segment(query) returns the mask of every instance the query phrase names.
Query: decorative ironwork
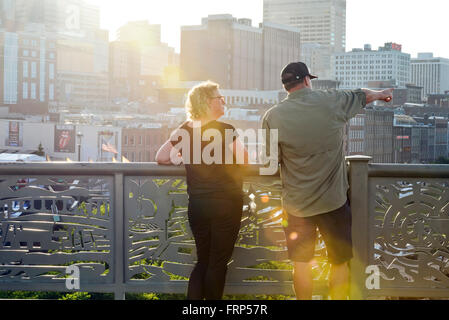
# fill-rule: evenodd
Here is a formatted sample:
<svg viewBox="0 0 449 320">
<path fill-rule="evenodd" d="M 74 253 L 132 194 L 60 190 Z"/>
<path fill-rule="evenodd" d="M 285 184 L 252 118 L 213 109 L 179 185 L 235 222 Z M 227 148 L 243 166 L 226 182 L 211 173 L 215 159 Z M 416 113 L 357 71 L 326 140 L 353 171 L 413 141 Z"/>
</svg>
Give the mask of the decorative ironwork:
<svg viewBox="0 0 449 320">
<path fill-rule="evenodd" d="M 32 284 L 39 288 L 38 283 L 60 284 L 64 288 L 67 266 L 74 265 L 79 266 L 81 283 L 93 283 L 104 284 L 113 282 L 112 275 L 111 245 L 113 213 L 111 209 L 111 177 L 79 177 L 64 176 L 52 177 L 30 176 L 7 176 L 0 179 L 0 281 L 4 283 L 18 282 Z"/>
<path fill-rule="evenodd" d="M 193 268 L 196 257 L 194 240 L 188 223 L 187 214 L 188 199 L 184 177 L 126 177 L 125 182 L 125 217 L 128 233 L 126 240 L 128 268 L 126 279 L 128 284 L 147 282 L 148 284 L 171 281 L 187 280 Z M 270 179 L 263 183 L 260 178 L 246 179 L 244 186 L 244 198 L 243 215 L 240 232 L 228 270 L 227 284 L 233 286 L 258 282 L 277 283 L 285 288 L 285 293 L 291 293 L 291 266 L 288 260 L 282 223 L 281 195 L 280 182 Z M 314 268 L 316 272 L 316 280 L 326 280 L 328 269 L 325 248 L 320 237 L 318 254 Z M 263 287 L 246 289 L 250 292 L 263 291 Z"/>
<path fill-rule="evenodd" d="M 372 252 L 369 263 L 378 266 L 380 270 L 381 280 L 380 287 L 384 289 L 389 288 L 409 288 L 418 290 L 422 288 L 430 288 L 449 289 L 449 193 L 448 182 L 437 179 L 406 179 L 402 180 L 389 178 L 372 178 L 370 182 L 370 189 L 376 196 L 370 198 L 371 228 L 371 242 Z"/>
<path fill-rule="evenodd" d="M 117 299 L 124 299 L 124 292 L 185 292 L 187 281 L 196 259 L 195 246 L 186 215 L 188 203 L 184 174 L 180 168 L 130 164 L 7 164 L 0 167 L 0 289 L 5 290 L 34 290 L 67 291 L 65 284 L 67 267 L 75 265 L 80 268 L 81 291 L 114 292 Z M 448 168 L 439 166 L 400 166 L 368 165 L 369 159 L 351 159 L 350 181 L 353 212 L 353 230 L 355 258 L 351 263 L 351 277 L 356 280 L 357 289 L 352 297 L 377 295 L 447 297 L 449 285 L 449 213 Z M 282 221 L 279 181 L 277 177 L 262 177 L 255 174 L 245 177 L 243 217 L 240 232 L 229 268 L 227 283 L 227 293 L 266 294 L 293 294 L 291 279 L 291 264 L 287 258 Z M 329 270 L 324 243 L 319 236 L 315 261 L 315 285 L 325 297 L 324 285 L 327 281 Z M 377 265 L 381 272 L 380 290 L 363 290 L 366 278 L 365 269 L 369 265 Z"/>
<path fill-rule="evenodd" d="M 180 277 L 188 277 L 193 257 L 189 254 L 194 247 L 194 243 L 188 224 L 186 213 L 188 202 L 185 183 L 183 178 L 163 177 L 150 177 L 146 178 L 132 177 L 125 177 L 125 229 L 128 233 L 126 246 L 127 250 L 125 258 L 128 262 L 128 270 L 126 280 L 131 283 L 138 281 L 159 282 L 170 281 L 170 274 L 176 274 Z"/>
</svg>

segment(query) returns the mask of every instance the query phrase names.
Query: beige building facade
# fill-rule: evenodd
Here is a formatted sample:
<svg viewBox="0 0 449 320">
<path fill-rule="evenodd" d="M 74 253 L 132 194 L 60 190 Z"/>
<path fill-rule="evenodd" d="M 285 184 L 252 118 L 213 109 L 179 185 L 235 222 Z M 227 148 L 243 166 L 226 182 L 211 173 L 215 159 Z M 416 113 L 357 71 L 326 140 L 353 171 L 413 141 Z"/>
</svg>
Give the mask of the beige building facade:
<svg viewBox="0 0 449 320">
<path fill-rule="evenodd" d="M 272 23 L 261 24 L 258 28 L 253 26 L 250 19 L 236 19 L 231 15 L 210 15 L 202 20 L 202 24 L 195 26 L 183 26 L 181 30 L 181 81 L 198 81 L 211 80 L 219 83 L 222 88 L 240 90 L 274 90 L 282 88 L 279 75 L 282 67 L 291 61 L 298 60 L 300 53 L 300 35 L 298 29 Z"/>
<path fill-rule="evenodd" d="M 331 57 L 333 53 L 344 52 L 346 47 L 346 0 L 322 0 L 318 1 L 302 0 L 264 0 L 264 12 L 263 17 L 264 23 L 269 22 L 273 22 L 287 25 L 299 28 L 301 35 L 301 42 L 302 46 L 301 55 L 301 59 L 307 63 L 310 69 L 322 79 L 331 79 Z"/>
</svg>

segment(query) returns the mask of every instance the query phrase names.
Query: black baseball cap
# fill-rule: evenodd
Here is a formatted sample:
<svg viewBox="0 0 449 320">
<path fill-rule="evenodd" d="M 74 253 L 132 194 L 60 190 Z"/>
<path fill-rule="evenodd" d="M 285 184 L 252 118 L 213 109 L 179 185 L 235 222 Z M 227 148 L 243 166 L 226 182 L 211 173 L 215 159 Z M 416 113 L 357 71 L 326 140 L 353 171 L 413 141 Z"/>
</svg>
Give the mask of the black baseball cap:
<svg viewBox="0 0 449 320">
<path fill-rule="evenodd" d="M 317 76 L 311 75 L 308 68 L 305 63 L 301 62 L 292 62 L 294 63 L 290 63 L 286 66 L 284 68 L 281 73 L 281 80 L 283 84 L 287 84 L 295 81 L 299 81 L 308 76 L 312 79 L 318 78 Z"/>
</svg>

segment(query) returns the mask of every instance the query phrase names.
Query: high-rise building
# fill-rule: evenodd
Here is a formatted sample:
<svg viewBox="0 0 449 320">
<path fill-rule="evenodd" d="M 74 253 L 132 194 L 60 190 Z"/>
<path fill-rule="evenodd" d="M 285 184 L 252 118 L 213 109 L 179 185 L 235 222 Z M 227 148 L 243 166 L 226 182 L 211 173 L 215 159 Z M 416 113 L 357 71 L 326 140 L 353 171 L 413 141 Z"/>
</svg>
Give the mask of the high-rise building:
<svg viewBox="0 0 449 320">
<path fill-rule="evenodd" d="M 348 122 L 345 129 L 346 155 L 364 155 L 371 156 L 374 163 L 391 163 L 393 159 L 393 123 L 394 113 L 391 109 L 375 107 L 370 107 L 364 109 L 361 113 L 357 115 Z"/>
<path fill-rule="evenodd" d="M 393 136 L 393 131 L 394 113 L 391 109 L 374 107 L 366 109 L 366 135 L 365 133 L 366 140 L 366 155 L 373 157 L 373 162 L 378 163 L 391 163 L 393 159 L 393 146 L 392 142 Z"/>
<path fill-rule="evenodd" d="M 393 163 L 412 163 L 412 132 L 414 126 L 415 128 L 418 124 L 412 117 L 407 115 L 398 114 L 394 116 L 393 133 Z M 414 162 L 419 162 L 417 157 Z"/>
<path fill-rule="evenodd" d="M 264 0 L 264 13 L 263 18 L 264 22 L 273 22 L 298 27 L 301 32 L 301 42 L 302 48 L 301 55 L 301 59 L 307 62 L 310 69 L 322 79 L 331 79 L 331 67 L 330 60 L 333 53 L 344 52 L 346 47 L 346 0 L 322 0 L 318 1 L 302 0 Z"/>
<path fill-rule="evenodd" d="M 47 31 L 65 31 L 78 32 L 82 30 L 94 30 L 100 28 L 100 11 L 98 7 L 90 4 L 83 0 L 15 0 L 16 6 L 16 27 L 22 29 L 26 24 L 33 23 L 44 24 Z"/>
<path fill-rule="evenodd" d="M 411 151 L 412 163 L 430 163 L 435 161 L 435 126 L 432 126 L 432 124 L 424 124 L 421 120 L 416 117 L 413 118 L 418 122 L 412 129 L 411 143 L 412 149 Z"/>
<path fill-rule="evenodd" d="M 305 63 L 308 66 L 312 73 L 317 75 L 321 79 L 329 80 L 334 78 L 332 77 L 331 62 L 333 50 L 328 46 L 323 45 L 316 43 L 306 43 L 301 45 L 301 61 Z"/>
<path fill-rule="evenodd" d="M 34 114 L 48 113 L 48 105 L 55 100 L 56 69 L 57 61 L 56 39 L 50 35 L 43 35 L 38 33 L 20 32 L 12 32 L 0 31 L 0 89 L 0 103 L 9 106 L 11 112 Z"/>
<path fill-rule="evenodd" d="M 432 141 L 424 142 L 428 145 L 428 149 L 421 148 L 421 152 L 427 152 L 422 154 L 422 158 L 423 158 L 425 162 L 432 162 L 440 157 L 447 157 L 448 151 L 448 120 L 447 116 L 429 116 L 430 112 L 424 115 L 424 117 L 414 116 L 414 118 L 419 125 L 427 128 L 428 133 L 423 135 L 428 137 Z"/>
<path fill-rule="evenodd" d="M 36 64 L 39 77 L 39 84 L 32 81 L 28 84 L 23 82 L 22 90 L 28 89 L 29 94 L 18 92 L 18 97 L 32 97 L 27 100 L 33 100 L 35 90 L 39 91 L 38 98 L 40 103 L 49 99 L 49 104 L 56 104 L 86 106 L 94 106 L 107 103 L 109 94 L 109 80 L 108 76 L 109 66 L 109 32 L 100 29 L 100 12 L 98 7 L 90 4 L 84 0 L 0 0 L 0 7 L 9 11 L 0 13 L 1 25 L 5 25 L 5 16 L 9 16 L 7 31 L 13 30 L 7 35 L 7 42 L 9 47 L 13 45 L 14 32 L 19 37 L 26 34 L 32 35 L 29 42 L 37 48 L 24 48 L 23 50 L 30 53 L 29 71 L 34 74 Z M 16 65 L 12 63 L 8 67 L 7 75 L 12 73 L 11 69 Z M 13 57 L 9 53 L 3 58 L 13 61 Z M 54 61 L 49 60 L 47 53 L 51 51 Z M 47 39 L 53 39 L 49 43 L 52 47 L 48 48 L 46 43 Z M 20 51 L 22 45 L 19 38 L 18 46 Z M 22 73 L 19 67 L 18 71 L 19 77 Z M 50 74 L 53 79 L 46 79 Z M 47 63 L 50 69 L 45 70 Z M 11 95 L 11 90 L 5 96 Z M 30 61 L 34 58 L 39 61 Z M 49 88 L 44 89 L 47 84 Z"/>
<path fill-rule="evenodd" d="M 445 108 L 449 107 L 449 91 L 445 91 L 447 92 L 444 94 L 431 94 L 428 96 L 427 103 L 430 105 L 434 106 L 447 107 Z M 449 109 L 447 109 L 448 110 L 449 112 Z"/>
<path fill-rule="evenodd" d="M 148 21 L 133 21 L 119 28 L 117 35 L 118 40 L 110 44 L 110 62 L 109 71 L 111 84 L 110 97 L 115 100 L 142 101 L 155 98 L 158 94 L 158 87 L 165 70 L 169 66 L 178 66 L 179 64 L 175 50 L 166 44 L 161 42 L 161 26 L 149 24 Z"/>
<path fill-rule="evenodd" d="M 345 131 L 346 142 L 345 146 L 346 156 L 361 155 L 365 154 L 365 133 L 366 125 L 365 127 L 366 118 L 366 114 L 365 113 L 361 114 L 358 114 L 354 117 L 346 124 Z"/>
<path fill-rule="evenodd" d="M 250 25 L 247 19 L 238 20 L 230 15 L 210 15 L 206 18 L 203 18 L 201 26 L 181 26 L 181 80 L 192 81 L 212 80 L 220 84 L 224 89 L 261 89 L 263 85 L 262 71 L 261 67 L 263 58 L 262 31 Z"/>
<path fill-rule="evenodd" d="M 161 43 L 157 45 L 146 46 L 141 49 L 141 69 L 140 73 L 144 76 L 163 76 L 164 70 L 167 66 L 175 64 L 175 49 L 171 47 L 164 43 Z"/>
<path fill-rule="evenodd" d="M 109 64 L 110 98 L 113 100 L 127 99 L 131 101 L 137 100 L 139 96 L 139 91 L 138 93 L 141 65 L 141 52 L 134 44 L 124 42 L 115 41 L 110 43 L 109 50 Z"/>
<path fill-rule="evenodd" d="M 298 27 L 301 31 L 301 41 L 303 44 L 310 43 L 315 43 L 332 47 L 337 52 L 345 52 L 346 42 L 346 0 L 323 0 L 319 1 L 301 0 L 264 0 L 264 22 L 273 22 Z"/>
<path fill-rule="evenodd" d="M 335 80 L 340 81 L 340 88 L 355 88 L 366 87 L 369 81 L 392 81 L 396 87 L 403 88 L 410 83 L 410 54 L 402 53 L 402 46 L 394 43 L 386 43 L 384 47 L 379 47 L 379 50 L 372 50 L 370 45 L 365 45 L 364 49 L 354 49 L 350 52 L 334 54 L 332 58 L 332 67 Z"/>
<path fill-rule="evenodd" d="M 271 90 L 281 88 L 280 73 L 284 66 L 293 61 L 297 61 L 300 56 L 300 36 L 299 29 L 270 22 L 265 22 L 261 25 L 263 32 L 263 48 L 264 52 L 263 59 L 263 90 Z"/>
<path fill-rule="evenodd" d="M 16 10 L 15 9 L 16 1 L 14 0 L 0 0 L 0 29 L 4 29 L 8 31 L 13 31 L 15 26 L 15 14 Z"/>
<path fill-rule="evenodd" d="M 417 58 L 411 59 L 411 79 L 412 83 L 423 87 L 423 97 L 426 97 L 431 94 L 444 94 L 449 88 L 449 59 L 443 58 L 433 57 L 433 53 L 419 53 Z"/>
<path fill-rule="evenodd" d="M 97 30 L 97 31 L 87 32 L 85 36 L 81 37 L 75 37 L 63 35 L 58 35 L 57 48 L 57 54 L 58 58 L 57 67 L 57 99 L 60 104 L 64 106 L 71 106 L 98 107 L 107 103 L 109 99 L 109 40 L 108 31 Z"/>
<path fill-rule="evenodd" d="M 346 127 L 345 142 L 346 140 L 346 155 L 364 155 L 371 156 L 374 163 L 432 163 L 439 157 L 447 155 L 448 129 L 447 118 L 441 117 L 414 117 L 403 114 L 394 114 L 393 111 L 386 108 L 368 107 L 349 121 Z"/>
<path fill-rule="evenodd" d="M 433 116 L 429 117 L 429 121 L 435 128 L 435 153 L 434 158 L 437 159 L 440 157 L 447 157 L 448 153 L 448 119 L 443 117 L 437 117 Z"/>
<path fill-rule="evenodd" d="M 117 41 L 133 43 L 135 45 L 139 47 L 157 45 L 161 43 L 161 24 L 151 24 L 147 21 L 132 21 L 121 27 L 117 31 Z"/>
<path fill-rule="evenodd" d="M 273 23 L 264 23 L 257 28 L 252 26 L 250 19 L 237 19 L 230 15 L 210 15 L 206 18 L 203 18 L 201 26 L 183 26 L 181 30 L 181 80 L 194 81 L 212 80 L 218 83 L 225 89 L 254 90 L 272 90 L 281 89 L 280 74 L 281 68 L 288 63 L 299 59 L 300 51 L 300 35 L 298 29 Z"/>
</svg>

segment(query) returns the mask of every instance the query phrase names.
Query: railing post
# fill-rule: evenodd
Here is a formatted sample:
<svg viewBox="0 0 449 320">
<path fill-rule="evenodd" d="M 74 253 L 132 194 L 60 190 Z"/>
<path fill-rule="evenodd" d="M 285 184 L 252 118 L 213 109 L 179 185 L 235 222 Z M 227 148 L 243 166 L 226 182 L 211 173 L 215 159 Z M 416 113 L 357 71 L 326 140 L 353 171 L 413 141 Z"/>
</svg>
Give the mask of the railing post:
<svg viewBox="0 0 449 320">
<path fill-rule="evenodd" d="M 114 247 L 113 245 L 114 268 L 115 272 L 114 277 L 115 290 L 114 288 L 114 300 L 125 300 L 124 279 L 125 268 L 124 253 L 124 235 L 126 234 L 124 230 L 124 219 L 125 215 L 124 210 L 124 177 L 123 173 L 116 173 L 114 176 L 114 226 L 115 230 L 114 235 Z"/>
<path fill-rule="evenodd" d="M 366 298 L 367 294 L 367 289 L 365 283 L 367 275 L 365 273 L 368 262 L 369 247 L 369 235 L 368 188 L 368 163 L 373 158 L 366 156 L 353 156 L 345 158 L 349 161 L 349 174 L 350 192 L 349 196 L 351 205 L 352 215 L 352 231 L 353 249 L 354 257 L 351 261 L 351 277 L 350 300 L 361 300 Z"/>
</svg>

